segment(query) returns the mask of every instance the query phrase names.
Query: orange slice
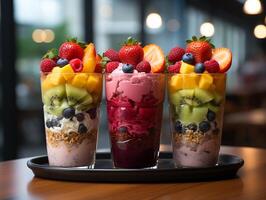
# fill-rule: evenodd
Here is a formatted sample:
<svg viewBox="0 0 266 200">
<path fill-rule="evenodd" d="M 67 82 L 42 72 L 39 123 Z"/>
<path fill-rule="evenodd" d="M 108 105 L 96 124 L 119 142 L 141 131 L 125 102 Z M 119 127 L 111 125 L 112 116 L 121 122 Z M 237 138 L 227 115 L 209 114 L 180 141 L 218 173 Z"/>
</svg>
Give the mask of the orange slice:
<svg viewBox="0 0 266 200">
<path fill-rule="evenodd" d="M 217 61 L 219 64 L 221 74 L 222 73 L 226 72 L 230 67 L 232 62 L 232 53 L 230 49 L 226 48 L 217 48 L 212 51 L 212 54 L 213 52 L 212 59 L 213 59 Z"/>
<path fill-rule="evenodd" d="M 146 45 L 143 49 L 144 53 L 144 60 L 148 61 L 150 63 L 151 67 L 152 74 L 153 73 L 159 73 L 164 71 L 165 63 L 164 54 L 161 48 L 158 46 L 154 44 L 148 44 L 150 45 Z"/>
</svg>

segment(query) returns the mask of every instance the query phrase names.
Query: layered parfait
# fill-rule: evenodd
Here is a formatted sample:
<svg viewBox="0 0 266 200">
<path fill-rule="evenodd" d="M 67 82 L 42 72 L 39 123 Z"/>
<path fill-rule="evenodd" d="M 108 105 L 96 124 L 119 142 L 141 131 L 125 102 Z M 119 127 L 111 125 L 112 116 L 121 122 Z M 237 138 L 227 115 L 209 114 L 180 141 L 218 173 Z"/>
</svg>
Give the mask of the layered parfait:
<svg viewBox="0 0 266 200">
<path fill-rule="evenodd" d="M 87 166 L 92 167 L 94 163 L 97 139 L 97 135 L 99 122 L 99 108 L 101 100 L 102 88 L 102 69 L 99 63 L 99 59 L 96 54 L 94 43 L 86 44 L 79 42 L 74 37 L 61 44 L 59 50 L 55 49 L 49 50 L 44 56 L 40 63 L 42 96 L 45 125 L 47 149 L 49 165 L 54 166 L 70 167 L 81 166 Z"/>
<path fill-rule="evenodd" d="M 223 115 L 225 96 L 226 72 L 231 67 L 232 58 L 232 54 L 230 50 L 226 48 L 215 48 L 209 39 L 203 36 L 199 38 L 195 37 L 187 41 L 187 45 L 185 49 L 178 46 L 171 49 L 167 57 L 168 69 L 169 74 L 168 81 L 168 94 L 170 105 L 171 131 L 172 133 L 173 156 L 176 166 L 201 167 L 214 166 L 217 162 L 220 146 L 221 137 L 223 122 Z"/>
<path fill-rule="evenodd" d="M 106 92 L 109 132 L 111 141 L 111 147 L 114 167 L 121 168 L 143 168 L 156 166 L 158 157 L 159 150 L 161 126 L 164 95 L 165 79 L 163 74 L 165 61 L 162 49 L 153 43 L 142 48 L 139 42 L 133 38 L 129 37 L 118 52 L 113 49 L 109 49 L 103 54 L 103 58 L 106 62 Z"/>
</svg>

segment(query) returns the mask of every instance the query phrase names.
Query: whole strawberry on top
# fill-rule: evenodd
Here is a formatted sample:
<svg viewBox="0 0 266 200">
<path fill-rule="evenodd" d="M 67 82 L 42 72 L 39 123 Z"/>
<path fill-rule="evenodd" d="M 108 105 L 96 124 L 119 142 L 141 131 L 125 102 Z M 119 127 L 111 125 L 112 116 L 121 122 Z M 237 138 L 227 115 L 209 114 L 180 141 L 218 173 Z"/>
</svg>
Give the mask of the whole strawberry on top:
<svg viewBox="0 0 266 200">
<path fill-rule="evenodd" d="M 136 66 L 139 62 L 143 60 L 144 52 L 139 42 L 135 39 L 131 37 L 127 37 L 129 38 L 123 43 L 122 47 L 119 51 L 119 57 L 122 63 L 125 63 L 130 64 L 134 66 Z"/>
<path fill-rule="evenodd" d="M 162 50 L 158 45 L 152 44 L 147 45 L 142 48 L 141 43 L 132 37 L 128 37 L 128 39 L 123 43 L 121 48 L 118 52 L 113 49 L 109 49 L 104 52 L 102 57 L 101 64 L 105 68 L 105 72 L 112 73 L 116 68 L 121 67 L 124 73 L 131 73 L 135 71 L 139 72 L 148 73 L 159 73 L 164 71 L 165 63 L 164 55 Z"/>
<path fill-rule="evenodd" d="M 187 40 L 186 43 L 187 41 L 186 53 L 192 53 L 194 57 L 196 63 L 202 63 L 206 61 L 206 60 L 210 60 L 210 59 L 212 56 L 212 48 L 214 48 L 214 45 L 209 41 L 211 40 L 203 36 L 199 38 L 198 39 L 195 35 L 194 37 L 193 35 L 192 40 Z"/>
<path fill-rule="evenodd" d="M 83 53 L 84 44 L 79 42 L 77 42 L 77 38 L 70 38 L 72 39 L 68 39 L 66 43 L 65 41 L 59 48 L 59 56 L 60 58 L 64 58 L 70 61 L 72 59 L 77 58 L 82 59 L 83 57 L 84 51 Z"/>
<path fill-rule="evenodd" d="M 226 48 L 215 48 L 213 44 L 211 43 L 211 39 L 204 36 L 198 38 L 194 35 L 191 40 L 186 40 L 187 44 L 185 50 L 181 47 L 177 46 L 171 49 L 166 58 L 167 60 L 167 64 L 168 68 L 167 69 L 169 73 L 207 73 L 205 72 L 212 73 L 223 73 L 227 71 L 230 67 L 232 62 L 232 53 L 230 49 Z"/>
</svg>

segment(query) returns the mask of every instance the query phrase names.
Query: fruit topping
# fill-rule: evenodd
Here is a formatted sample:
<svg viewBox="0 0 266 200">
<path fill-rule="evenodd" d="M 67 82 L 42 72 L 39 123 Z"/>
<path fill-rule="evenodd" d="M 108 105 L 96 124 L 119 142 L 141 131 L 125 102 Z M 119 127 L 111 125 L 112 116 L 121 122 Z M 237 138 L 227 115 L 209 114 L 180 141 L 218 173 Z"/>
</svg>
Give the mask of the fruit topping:
<svg viewBox="0 0 266 200">
<path fill-rule="evenodd" d="M 201 122 L 200 122 L 199 126 L 199 130 L 204 133 L 210 130 L 211 127 L 209 122 L 207 121 L 203 121 Z"/>
<path fill-rule="evenodd" d="M 212 59 L 216 60 L 219 64 L 221 74 L 222 73 L 226 72 L 230 67 L 232 62 L 232 53 L 230 49 L 226 48 L 217 48 L 212 51 Z"/>
<path fill-rule="evenodd" d="M 91 73 L 95 71 L 96 63 L 97 62 L 96 59 L 96 51 L 95 47 L 93 43 L 88 44 L 84 50 L 84 55 L 82 60 L 84 68 L 83 66 L 83 68 L 82 72 L 89 73 Z"/>
<path fill-rule="evenodd" d="M 56 64 L 58 65 L 56 66 L 61 66 L 62 67 L 68 64 L 68 60 L 64 58 L 60 58 L 58 59 Z"/>
<path fill-rule="evenodd" d="M 81 123 L 78 128 L 78 132 L 82 134 L 87 133 L 88 129 L 87 128 L 84 124 Z"/>
<path fill-rule="evenodd" d="M 106 65 L 106 72 L 109 73 L 113 72 L 119 65 L 120 63 L 117 61 L 110 61 L 112 62 L 108 62 Z"/>
<path fill-rule="evenodd" d="M 126 73 L 133 73 L 134 69 L 134 67 L 130 64 L 123 64 L 122 69 L 123 72 Z"/>
<path fill-rule="evenodd" d="M 205 74 L 202 74 L 199 82 L 199 88 L 208 90 L 212 84 L 213 82 L 213 77 L 209 74 L 205 73 L 207 74 L 203 73 Z"/>
<path fill-rule="evenodd" d="M 168 66 L 168 67 L 167 69 L 169 73 L 179 73 L 180 71 L 181 66 L 182 62 L 180 61 L 177 62 L 173 65 Z"/>
<path fill-rule="evenodd" d="M 70 108 L 67 108 L 63 110 L 63 114 L 64 118 L 68 119 L 72 118 L 75 114 L 75 109 L 72 107 L 68 107 Z"/>
<path fill-rule="evenodd" d="M 150 73 L 151 69 L 151 67 L 149 62 L 144 60 L 145 61 L 142 61 L 139 63 L 138 64 L 136 67 L 136 69 L 139 73 L 140 72 Z"/>
<path fill-rule="evenodd" d="M 216 113 L 210 110 L 208 110 L 207 117 L 208 121 L 214 121 L 216 117 Z"/>
<path fill-rule="evenodd" d="M 205 61 L 204 63 L 205 69 L 210 73 L 219 73 L 220 71 L 220 69 L 219 64 L 216 60 L 212 59 L 208 61 Z"/>
<path fill-rule="evenodd" d="M 192 53 L 185 53 L 182 57 L 182 61 L 188 64 L 189 64 L 193 65 L 195 61 L 194 62 L 194 57 Z"/>
<path fill-rule="evenodd" d="M 176 62 L 181 60 L 183 55 L 185 54 L 185 50 L 182 48 L 177 46 L 177 47 L 172 48 L 169 53 L 168 56 L 168 60 L 173 63 L 177 63 Z"/>
<path fill-rule="evenodd" d="M 83 57 L 83 44 L 78 42 L 77 43 L 77 38 L 72 38 L 70 39 L 69 39 L 60 46 L 59 51 L 59 56 L 60 58 L 64 58 L 68 60 L 73 60 L 71 59 L 77 58 L 82 59 Z"/>
<path fill-rule="evenodd" d="M 152 73 L 159 73 L 164 71 L 165 63 L 164 53 L 163 53 L 162 49 L 158 46 L 154 44 L 148 44 L 150 45 L 146 45 L 143 49 L 144 53 L 144 60 L 148 61 L 150 64 Z"/>
<path fill-rule="evenodd" d="M 192 40 L 187 40 L 186 52 L 188 53 L 192 53 L 194 56 L 196 64 L 197 63 L 203 63 L 207 60 L 210 60 L 212 56 L 212 48 L 214 47 L 213 44 L 210 43 L 210 39 L 209 39 L 204 36 L 203 36 L 199 38 L 198 39 L 195 35 L 194 37 L 193 35 Z"/>
<path fill-rule="evenodd" d="M 181 64 L 180 73 L 184 74 L 188 74 L 194 72 L 194 66 L 185 62 L 181 62 Z"/>
<path fill-rule="evenodd" d="M 81 72 L 83 69 L 83 65 L 81 60 L 77 58 L 70 60 L 70 62 L 69 62 L 71 66 L 75 73 L 76 72 Z"/>
<path fill-rule="evenodd" d="M 113 49 L 109 49 L 103 53 L 103 56 L 109 58 L 111 62 L 112 61 L 116 61 L 120 62 L 120 60 L 119 55 L 117 51 Z"/>
<path fill-rule="evenodd" d="M 85 118 L 83 113 L 77 113 L 76 115 L 77 121 L 82 122 L 84 119 Z"/>
<path fill-rule="evenodd" d="M 205 67 L 203 63 L 197 63 L 195 66 L 195 73 L 203 73 L 205 71 Z"/>
<path fill-rule="evenodd" d="M 141 61 L 143 60 L 143 57 L 144 53 L 142 47 L 141 47 L 139 42 L 135 39 L 131 37 L 129 37 L 124 43 L 119 51 L 119 57 L 122 63 L 127 63 L 132 65 L 135 66 Z"/>
<path fill-rule="evenodd" d="M 102 62 L 102 58 L 98 53 L 96 56 L 96 64 L 94 72 L 97 73 L 102 73 L 102 65 L 101 60 Z"/>
<path fill-rule="evenodd" d="M 47 58 L 43 58 L 45 59 L 41 60 L 40 66 L 40 70 L 43 72 L 51 72 L 52 70 L 56 65 L 55 61 L 51 59 Z"/>
</svg>

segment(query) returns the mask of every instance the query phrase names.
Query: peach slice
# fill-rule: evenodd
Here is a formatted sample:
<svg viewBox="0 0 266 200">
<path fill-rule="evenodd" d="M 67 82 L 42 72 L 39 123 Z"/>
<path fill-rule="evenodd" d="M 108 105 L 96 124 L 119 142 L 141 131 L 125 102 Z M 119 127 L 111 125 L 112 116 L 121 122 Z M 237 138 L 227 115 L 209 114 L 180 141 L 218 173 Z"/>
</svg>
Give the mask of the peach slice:
<svg viewBox="0 0 266 200">
<path fill-rule="evenodd" d="M 146 45 L 143 49 L 144 53 L 144 60 L 148 61 L 150 63 L 151 67 L 151 72 L 154 73 L 159 73 L 164 71 L 165 63 L 164 53 L 163 53 L 162 49 L 158 46 L 154 44 L 148 44 L 150 45 Z"/>
</svg>

